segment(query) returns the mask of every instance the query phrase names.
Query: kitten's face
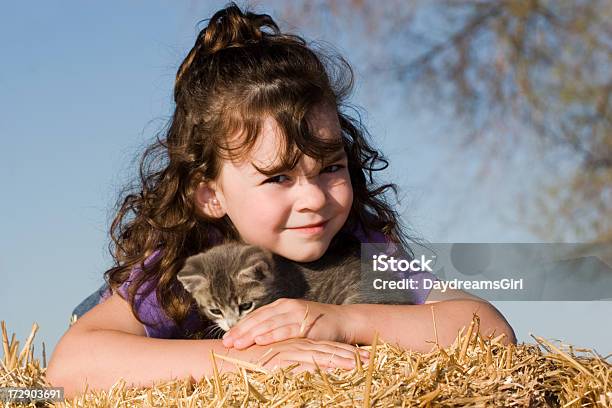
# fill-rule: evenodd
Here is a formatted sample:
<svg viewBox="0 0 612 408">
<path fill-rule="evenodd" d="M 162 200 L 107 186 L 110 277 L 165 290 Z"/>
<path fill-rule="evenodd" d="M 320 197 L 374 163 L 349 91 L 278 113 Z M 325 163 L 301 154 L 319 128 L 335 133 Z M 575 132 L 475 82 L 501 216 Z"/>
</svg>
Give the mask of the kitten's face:
<svg viewBox="0 0 612 408">
<path fill-rule="evenodd" d="M 178 273 L 177 278 L 194 298 L 202 314 L 226 331 L 236 324 L 249 313 L 257 308 L 275 300 L 274 283 L 274 264 L 272 256 L 269 252 L 255 246 L 236 243 L 228 243 L 215 246 L 207 251 L 187 258 L 183 269 Z"/>
</svg>

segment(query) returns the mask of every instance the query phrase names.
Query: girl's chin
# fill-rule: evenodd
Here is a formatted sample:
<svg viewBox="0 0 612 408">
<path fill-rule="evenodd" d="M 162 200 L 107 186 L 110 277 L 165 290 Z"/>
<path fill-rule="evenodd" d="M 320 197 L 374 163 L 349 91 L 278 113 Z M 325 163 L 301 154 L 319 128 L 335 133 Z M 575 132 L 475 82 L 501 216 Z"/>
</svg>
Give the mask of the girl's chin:
<svg viewBox="0 0 612 408">
<path fill-rule="evenodd" d="M 295 250 L 290 251 L 285 254 L 280 255 L 290 260 L 297 262 L 309 262 L 317 260 L 326 252 L 329 243 L 325 242 L 314 242 L 306 243 L 303 242 L 295 244 Z"/>
</svg>

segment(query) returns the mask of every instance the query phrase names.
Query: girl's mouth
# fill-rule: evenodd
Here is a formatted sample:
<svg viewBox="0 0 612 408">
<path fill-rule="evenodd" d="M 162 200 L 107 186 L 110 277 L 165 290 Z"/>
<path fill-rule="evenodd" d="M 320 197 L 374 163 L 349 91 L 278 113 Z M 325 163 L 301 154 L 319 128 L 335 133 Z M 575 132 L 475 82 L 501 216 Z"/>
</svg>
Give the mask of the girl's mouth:
<svg viewBox="0 0 612 408">
<path fill-rule="evenodd" d="M 328 221 L 324 221 L 324 222 L 314 225 L 307 226 L 303 227 L 291 228 L 290 229 L 306 234 L 314 234 L 322 232 L 325 228 L 326 224 L 327 225 Z"/>
</svg>

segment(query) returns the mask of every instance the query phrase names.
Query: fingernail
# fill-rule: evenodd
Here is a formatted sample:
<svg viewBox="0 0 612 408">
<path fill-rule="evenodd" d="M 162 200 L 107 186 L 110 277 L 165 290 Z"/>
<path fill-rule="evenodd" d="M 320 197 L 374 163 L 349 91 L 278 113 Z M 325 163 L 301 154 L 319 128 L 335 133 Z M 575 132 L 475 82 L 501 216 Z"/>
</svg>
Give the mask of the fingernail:
<svg viewBox="0 0 612 408">
<path fill-rule="evenodd" d="M 243 341 L 239 340 L 237 340 L 234 342 L 234 346 L 237 347 L 239 347 L 243 345 Z"/>
</svg>

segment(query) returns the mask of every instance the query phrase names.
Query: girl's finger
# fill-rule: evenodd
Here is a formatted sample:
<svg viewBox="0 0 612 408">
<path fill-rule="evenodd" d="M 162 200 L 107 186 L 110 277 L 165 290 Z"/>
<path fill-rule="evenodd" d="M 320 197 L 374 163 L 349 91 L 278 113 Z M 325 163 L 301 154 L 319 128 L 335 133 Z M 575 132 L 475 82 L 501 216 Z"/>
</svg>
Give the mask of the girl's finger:
<svg viewBox="0 0 612 408">
<path fill-rule="evenodd" d="M 353 357 L 349 358 L 346 358 L 334 353 L 322 352 L 314 350 L 316 351 L 307 351 L 302 355 L 297 358 L 302 361 L 306 359 L 314 360 L 320 367 L 341 368 L 348 370 L 355 368 L 355 361 Z"/>
<path fill-rule="evenodd" d="M 324 342 L 318 341 L 313 343 L 306 346 L 298 345 L 299 348 L 303 350 L 314 350 L 325 353 L 337 355 L 346 359 L 354 360 L 355 352 L 359 350 L 354 348 L 346 347 L 340 343 L 328 342 Z M 363 359 L 367 359 L 369 356 L 365 356 L 361 353 L 359 353 Z"/>
<path fill-rule="evenodd" d="M 368 350 L 358 348 L 348 344 L 338 342 L 328 341 L 317 341 L 317 343 L 329 345 L 329 346 L 342 348 L 354 355 L 356 351 L 359 355 L 365 358 L 369 358 L 370 354 Z"/>
<path fill-rule="evenodd" d="M 262 306 L 250 313 L 241 320 L 235 327 L 250 327 L 252 319 L 256 319 L 256 321 L 260 321 L 263 319 L 265 320 L 271 316 L 282 313 L 287 311 L 289 304 L 287 303 L 285 298 L 280 298 L 273 302 Z"/>
<path fill-rule="evenodd" d="M 291 323 L 292 318 L 290 314 L 281 314 L 273 316 L 267 320 L 261 322 L 247 331 L 242 332 L 240 335 L 232 335 L 231 338 L 225 337 L 223 343 L 227 347 L 226 342 L 233 341 L 233 347 L 239 349 L 250 346 L 256 342 L 254 338 L 271 333 L 278 328 L 286 326 Z M 296 337 L 297 335 L 286 338 Z"/>
<path fill-rule="evenodd" d="M 265 307 L 261 307 L 249 314 L 228 331 L 223 337 L 223 344 L 227 347 L 231 347 L 234 340 L 242 336 L 254 328 L 261 325 L 261 323 L 282 313 L 275 308 L 269 308 L 262 310 Z"/>
<path fill-rule="evenodd" d="M 266 333 L 258 335 L 254 337 L 254 342 L 259 345 L 265 345 L 297 337 L 297 335 L 300 327 L 294 324 L 290 324 L 275 329 Z"/>
<path fill-rule="evenodd" d="M 316 367 L 312 363 L 308 364 L 309 363 L 301 362 L 299 366 L 295 367 L 291 372 L 295 374 L 300 373 L 306 371 L 312 372 L 316 372 Z M 336 369 L 334 368 L 336 367 L 322 367 L 320 366 L 321 369 L 326 372 L 330 372 Z M 294 363 L 296 362 L 291 362 Z"/>
<path fill-rule="evenodd" d="M 353 355 L 349 353 L 346 357 L 341 355 L 345 352 L 342 348 L 324 348 L 321 350 L 305 348 L 301 350 L 289 350 L 279 353 L 279 358 L 281 354 L 282 358 L 302 362 L 311 362 L 314 360 L 321 367 L 329 367 L 333 368 L 338 367 L 349 370 L 355 367 L 355 360 Z"/>
</svg>

